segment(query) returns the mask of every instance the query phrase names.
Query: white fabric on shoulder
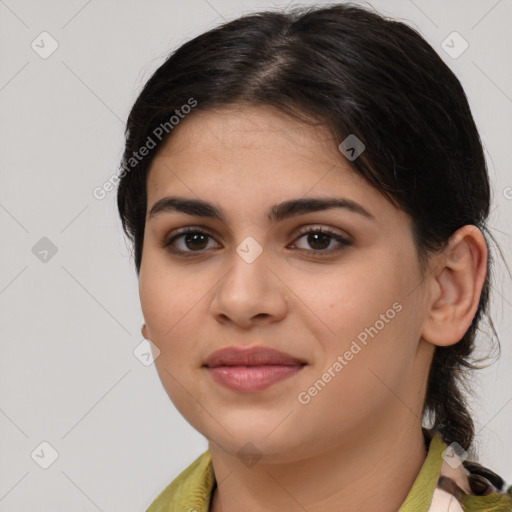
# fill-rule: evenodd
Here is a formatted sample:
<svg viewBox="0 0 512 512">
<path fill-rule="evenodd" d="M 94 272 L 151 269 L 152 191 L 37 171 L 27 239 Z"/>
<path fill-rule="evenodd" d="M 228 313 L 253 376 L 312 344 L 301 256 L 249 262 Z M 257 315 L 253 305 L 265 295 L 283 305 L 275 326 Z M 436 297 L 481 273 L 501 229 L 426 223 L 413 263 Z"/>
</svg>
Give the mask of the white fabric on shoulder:
<svg viewBox="0 0 512 512">
<path fill-rule="evenodd" d="M 464 512 L 463 509 L 457 499 L 451 494 L 441 489 L 436 488 L 433 494 L 433 498 L 428 512 Z"/>
</svg>

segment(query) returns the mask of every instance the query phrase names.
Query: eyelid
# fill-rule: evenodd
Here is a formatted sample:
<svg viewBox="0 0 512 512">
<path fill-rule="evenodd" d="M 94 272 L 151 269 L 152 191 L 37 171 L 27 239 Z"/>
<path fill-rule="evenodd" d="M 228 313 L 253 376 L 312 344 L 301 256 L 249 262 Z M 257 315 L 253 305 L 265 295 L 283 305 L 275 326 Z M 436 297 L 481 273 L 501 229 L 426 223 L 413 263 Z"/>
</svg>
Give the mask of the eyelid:
<svg viewBox="0 0 512 512">
<path fill-rule="evenodd" d="M 215 235 L 213 235 L 211 231 L 206 228 L 202 226 L 186 226 L 186 227 L 175 229 L 177 230 L 172 230 L 169 234 L 164 236 L 162 240 L 159 244 L 159 246 L 165 249 L 169 249 L 170 245 L 179 237 L 191 233 L 198 233 L 206 235 L 215 240 Z M 200 251 L 184 251 L 187 252 L 192 253 L 196 252 L 199 255 Z M 184 252 L 179 250 L 175 252 Z"/>
<path fill-rule="evenodd" d="M 343 239 L 346 243 L 352 243 L 351 237 L 349 235 L 339 231 L 337 228 L 333 228 L 329 226 L 321 224 L 307 224 L 297 229 L 298 231 L 295 236 L 296 238 L 306 233 L 318 231 Z"/>
</svg>

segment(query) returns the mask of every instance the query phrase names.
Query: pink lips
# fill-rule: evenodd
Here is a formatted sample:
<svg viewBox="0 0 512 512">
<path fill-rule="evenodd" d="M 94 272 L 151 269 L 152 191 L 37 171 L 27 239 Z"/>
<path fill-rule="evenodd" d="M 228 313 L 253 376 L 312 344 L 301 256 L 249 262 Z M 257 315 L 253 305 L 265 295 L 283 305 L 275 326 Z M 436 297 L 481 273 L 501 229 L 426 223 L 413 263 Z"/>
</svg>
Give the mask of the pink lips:
<svg viewBox="0 0 512 512">
<path fill-rule="evenodd" d="M 263 390 L 275 383 L 291 376 L 300 371 L 306 363 L 300 359 L 268 347 L 255 347 L 247 348 L 230 347 L 213 352 L 206 360 L 205 365 L 215 381 L 233 390 L 244 392 L 255 392 Z"/>
</svg>

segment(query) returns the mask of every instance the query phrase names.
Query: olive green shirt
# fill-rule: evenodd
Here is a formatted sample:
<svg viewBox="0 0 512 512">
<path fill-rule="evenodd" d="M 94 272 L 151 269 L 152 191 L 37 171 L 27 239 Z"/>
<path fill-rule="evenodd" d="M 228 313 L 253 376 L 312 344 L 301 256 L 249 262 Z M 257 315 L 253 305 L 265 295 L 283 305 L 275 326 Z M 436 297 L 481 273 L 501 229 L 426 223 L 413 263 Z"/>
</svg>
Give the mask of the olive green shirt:
<svg viewBox="0 0 512 512">
<path fill-rule="evenodd" d="M 478 464 L 447 457 L 446 453 L 453 455 L 439 433 L 428 433 L 424 430 L 428 451 L 427 456 L 406 498 L 398 512 L 475 512 L 479 511 L 502 512 L 512 512 L 512 485 L 506 491 L 506 485 L 498 475 Z M 190 465 L 175 478 L 157 497 L 146 512 L 209 512 L 211 497 L 216 484 L 210 451 L 206 450 Z"/>
</svg>

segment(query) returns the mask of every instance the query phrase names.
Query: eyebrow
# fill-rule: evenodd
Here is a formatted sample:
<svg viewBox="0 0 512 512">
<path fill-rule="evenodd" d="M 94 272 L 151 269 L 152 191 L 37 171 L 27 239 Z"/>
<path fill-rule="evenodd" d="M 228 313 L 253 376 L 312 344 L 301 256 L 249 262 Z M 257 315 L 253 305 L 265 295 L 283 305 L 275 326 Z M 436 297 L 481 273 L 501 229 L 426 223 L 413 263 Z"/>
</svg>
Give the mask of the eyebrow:
<svg viewBox="0 0 512 512">
<path fill-rule="evenodd" d="M 293 216 L 335 208 L 343 208 L 351 212 L 359 214 L 371 220 L 376 220 L 374 216 L 361 205 L 347 198 L 325 198 L 319 197 L 317 198 L 307 198 L 293 199 L 275 204 L 267 213 L 267 219 L 271 222 L 278 222 Z M 174 196 L 169 196 L 156 201 L 149 211 L 148 220 L 160 214 L 172 212 L 181 212 L 193 216 L 212 218 L 225 222 L 225 218 L 220 208 L 213 204 L 203 200 L 195 199 L 182 198 Z"/>
</svg>

